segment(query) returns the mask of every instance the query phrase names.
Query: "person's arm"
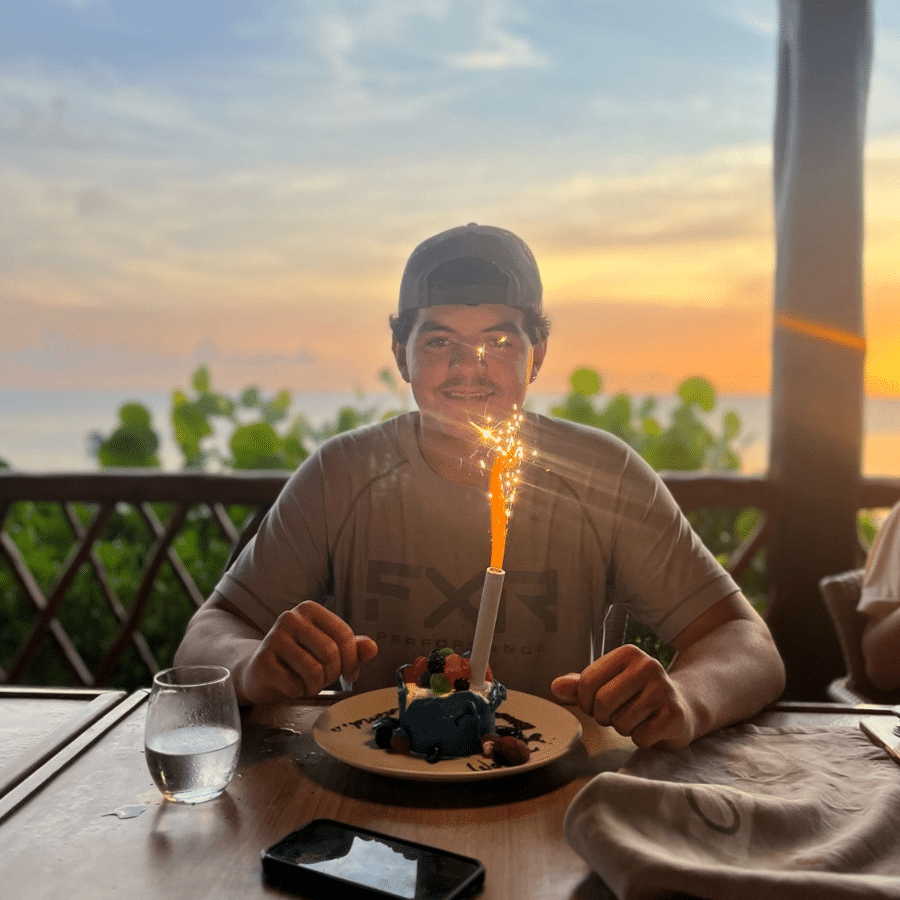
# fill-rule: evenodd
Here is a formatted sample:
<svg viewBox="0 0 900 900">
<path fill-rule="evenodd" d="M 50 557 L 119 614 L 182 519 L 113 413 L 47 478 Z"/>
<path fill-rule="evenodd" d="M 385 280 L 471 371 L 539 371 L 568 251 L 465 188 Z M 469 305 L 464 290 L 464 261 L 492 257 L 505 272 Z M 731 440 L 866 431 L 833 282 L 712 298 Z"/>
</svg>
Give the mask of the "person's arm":
<svg viewBox="0 0 900 900">
<path fill-rule="evenodd" d="M 358 677 L 359 665 L 377 655 L 377 644 L 369 637 L 357 636 L 341 618 L 314 601 L 306 601 L 280 615 L 268 633 L 264 633 L 218 592 L 214 593 L 191 618 L 175 657 L 175 665 L 204 664 L 220 664 L 230 669 L 239 704 L 260 703 L 313 696 L 342 676 L 352 682 Z"/>
<path fill-rule="evenodd" d="M 780 695 L 785 685 L 785 668 L 767 627 L 743 595 L 738 593 L 719 601 L 680 632 L 672 642 L 677 654 L 668 670 L 634 645 L 622 645 L 594 662 L 581 673 L 574 673 L 555 679 L 551 687 L 555 696 L 563 702 L 575 703 L 602 725 L 610 725 L 641 747 L 658 746 L 671 749 L 683 747 L 712 730 L 749 718 Z"/>
<path fill-rule="evenodd" d="M 869 618 L 865 625 L 862 640 L 862 645 L 866 674 L 874 687 L 887 692 L 900 689 L 900 607 L 898 607 L 882 619 Z"/>
</svg>

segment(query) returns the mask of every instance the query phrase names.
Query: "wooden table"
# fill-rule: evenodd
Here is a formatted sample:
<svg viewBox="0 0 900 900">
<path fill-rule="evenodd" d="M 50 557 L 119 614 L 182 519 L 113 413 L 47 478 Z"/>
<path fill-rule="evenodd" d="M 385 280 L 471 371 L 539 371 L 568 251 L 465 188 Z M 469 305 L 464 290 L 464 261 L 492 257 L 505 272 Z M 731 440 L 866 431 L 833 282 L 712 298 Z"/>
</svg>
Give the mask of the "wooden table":
<svg viewBox="0 0 900 900">
<path fill-rule="evenodd" d="M 4 796 L 89 728 L 126 697 L 125 692 L 112 690 L 4 686 L 0 687 L 0 797 Z"/>
<path fill-rule="evenodd" d="M 580 743 L 568 754 L 543 768 L 495 780 L 456 783 L 412 782 L 366 773 L 329 757 L 318 748 L 309 732 L 328 698 L 301 705 L 275 705 L 244 710 L 242 752 L 236 776 L 223 796 L 195 807 L 164 801 L 149 775 L 142 750 L 147 693 L 140 692 L 125 699 L 0 800 L 0 880 L 3 895 L 21 900 L 63 896 L 68 900 L 187 898 L 194 900 L 283 896 L 262 880 L 259 852 L 310 818 L 326 816 L 477 857 L 487 866 L 484 900 L 606 897 L 606 888 L 567 844 L 563 832 L 563 815 L 578 790 L 596 773 L 619 768 L 632 750 L 631 742 L 579 715 L 585 731 Z M 801 722 L 812 719 L 855 723 L 860 714 L 847 707 L 786 705 L 759 720 Z"/>
</svg>

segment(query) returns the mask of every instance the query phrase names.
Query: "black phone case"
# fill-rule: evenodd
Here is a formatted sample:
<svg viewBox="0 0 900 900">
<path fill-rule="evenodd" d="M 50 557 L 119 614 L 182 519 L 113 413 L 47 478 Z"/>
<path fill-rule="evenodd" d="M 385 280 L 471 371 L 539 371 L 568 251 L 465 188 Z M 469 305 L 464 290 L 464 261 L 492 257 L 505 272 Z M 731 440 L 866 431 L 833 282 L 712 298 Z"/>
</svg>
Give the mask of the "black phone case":
<svg viewBox="0 0 900 900">
<path fill-rule="evenodd" d="M 337 897 L 348 900 L 373 900 L 377 898 L 393 898 L 397 896 L 366 885 L 362 885 L 304 867 L 284 858 L 284 850 L 297 844 L 295 836 L 305 829 L 318 824 L 329 825 L 351 834 L 358 834 L 393 843 L 398 846 L 460 861 L 472 867 L 472 873 L 449 892 L 428 895 L 427 900 L 458 900 L 472 896 L 482 888 L 485 875 L 484 866 L 476 859 L 391 835 L 325 818 L 320 818 L 308 822 L 261 853 L 263 873 L 273 885 L 283 889 L 329 899 Z"/>
</svg>

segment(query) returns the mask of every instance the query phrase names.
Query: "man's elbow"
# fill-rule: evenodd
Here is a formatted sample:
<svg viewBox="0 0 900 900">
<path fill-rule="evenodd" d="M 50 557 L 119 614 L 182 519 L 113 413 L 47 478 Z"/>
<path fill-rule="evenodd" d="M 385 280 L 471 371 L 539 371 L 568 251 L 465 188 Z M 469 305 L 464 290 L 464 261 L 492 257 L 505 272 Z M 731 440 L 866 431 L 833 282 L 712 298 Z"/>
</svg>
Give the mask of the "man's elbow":
<svg viewBox="0 0 900 900">
<path fill-rule="evenodd" d="M 760 662 L 760 680 L 766 685 L 768 698 L 766 702 L 775 702 L 784 692 L 786 685 L 786 668 L 769 629 L 761 620 L 759 626 L 760 628 L 758 658 Z"/>
<path fill-rule="evenodd" d="M 865 673 L 872 686 L 883 692 L 892 692 L 900 689 L 900 662 L 898 658 L 896 646 L 897 633 L 892 623 L 881 620 L 869 620 L 862 635 L 862 648 Z"/>
<path fill-rule="evenodd" d="M 888 693 L 900 690 L 900 663 L 896 657 L 885 659 L 874 654 L 864 654 L 865 670 L 866 676 L 873 687 L 882 692 Z"/>
</svg>

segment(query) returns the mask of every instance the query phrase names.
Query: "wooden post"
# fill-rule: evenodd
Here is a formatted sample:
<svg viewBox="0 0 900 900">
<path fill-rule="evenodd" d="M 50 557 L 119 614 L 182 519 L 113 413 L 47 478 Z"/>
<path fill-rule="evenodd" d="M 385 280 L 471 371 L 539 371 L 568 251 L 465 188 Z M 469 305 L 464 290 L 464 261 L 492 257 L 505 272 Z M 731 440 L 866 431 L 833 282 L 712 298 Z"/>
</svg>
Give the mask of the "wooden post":
<svg viewBox="0 0 900 900">
<path fill-rule="evenodd" d="M 774 306 L 770 473 L 778 500 L 768 564 L 772 593 L 769 622 L 788 669 L 787 699 L 823 699 L 826 684 L 844 671 L 837 640 L 818 591 L 819 578 L 857 565 L 856 517 L 860 493 L 864 393 L 863 376 L 865 351 L 862 290 L 862 181 L 864 128 L 872 43 L 872 0 L 824 3 L 813 0 L 781 0 L 774 175 L 777 251 Z"/>
</svg>

